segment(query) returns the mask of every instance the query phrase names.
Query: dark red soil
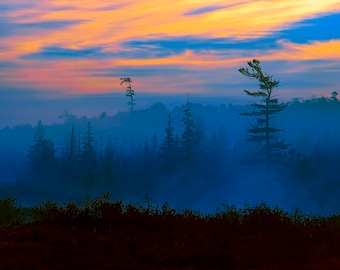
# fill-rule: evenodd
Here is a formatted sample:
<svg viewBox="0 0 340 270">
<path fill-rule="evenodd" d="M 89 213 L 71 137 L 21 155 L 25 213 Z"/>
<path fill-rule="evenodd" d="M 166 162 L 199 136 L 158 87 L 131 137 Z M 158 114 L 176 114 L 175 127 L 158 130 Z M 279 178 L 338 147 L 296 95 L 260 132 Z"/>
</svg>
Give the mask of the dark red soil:
<svg viewBox="0 0 340 270">
<path fill-rule="evenodd" d="M 232 224 L 222 220 L 214 219 L 209 220 L 199 219 L 153 218 L 147 219 L 121 220 L 105 228 L 86 226 L 67 226 L 43 224 L 30 224 L 3 228 L 0 232 L 0 269 L 288 269 L 340 269 L 340 228 L 335 226 L 310 226 L 283 224 L 266 224 L 258 225 Z"/>
</svg>

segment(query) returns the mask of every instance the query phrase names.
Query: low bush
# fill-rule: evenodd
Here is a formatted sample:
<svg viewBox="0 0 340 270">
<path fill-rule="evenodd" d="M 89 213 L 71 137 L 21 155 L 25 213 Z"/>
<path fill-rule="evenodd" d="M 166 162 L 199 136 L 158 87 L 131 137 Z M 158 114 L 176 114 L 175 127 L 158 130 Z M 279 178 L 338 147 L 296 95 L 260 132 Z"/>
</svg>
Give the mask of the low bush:
<svg viewBox="0 0 340 270">
<path fill-rule="evenodd" d="M 40 206 L 37 206 L 27 209 L 15 205 L 15 198 L 0 199 L 0 227 L 28 222 L 55 224 L 68 226 L 101 227 L 99 226 L 109 227 L 119 223 L 120 221 L 131 222 L 146 220 L 159 220 L 182 219 L 183 221 L 198 220 L 218 220 L 227 224 L 235 226 L 242 225 L 254 229 L 259 229 L 264 230 L 279 226 L 300 226 L 319 227 L 329 225 L 339 227 L 340 221 L 339 215 L 334 215 L 331 217 L 326 217 L 311 215 L 306 215 L 297 210 L 291 214 L 277 207 L 272 208 L 264 203 L 252 207 L 247 204 L 242 209 L 238 209 L 233 205 L 222 204 L 216 211 L 215 215 L 203 215 L 198 212 L 187 209 L 177 211 L 173 209 L 166 202 L 162 207 L 158 207 L 149 196 L 145 196 L 146 207 L 138 204 L 125 204 L 121 201 L 110 202 L 108 193 L 93 199 L 87 199 L 81 205 L 71 202 L 61 207 L 57 203 L 49 201 Z"/>
<path fill-rule="evenodd" d="M 62 207 L 59 207 L 57 203 L 49 201 L 47 201 L 41 206 L 36 206 L 31 208 L 31 214 L 32 220 L 33 222 L 50 223 L 59 223 L 63 221 L 64 217 L 62 213 Z"/>
<path fill-rule="evenodd" d="M 17 224 L 23 223 L 25 218 L 24 210 L 21 206 L 16 206 L 15 202 L 16 200 L 15 199 L 10 197 L 5 199 L 0 199 L 0 227 L 9 226 Z"/>
</svg>

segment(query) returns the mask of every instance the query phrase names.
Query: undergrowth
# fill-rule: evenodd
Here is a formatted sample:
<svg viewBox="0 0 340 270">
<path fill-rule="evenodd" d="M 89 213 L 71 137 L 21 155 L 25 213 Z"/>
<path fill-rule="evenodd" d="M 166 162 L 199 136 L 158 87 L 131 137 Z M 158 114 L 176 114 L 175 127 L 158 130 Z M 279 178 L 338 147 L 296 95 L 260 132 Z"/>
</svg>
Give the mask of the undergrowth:
<svg viewBox="0 0 340 270">
<path fill-rule="evenodd" d="M 177 211 L 171 208 L 167 202 L 160 207 L 154 202 L 150 196 L 146 195 L 144 199 L 145 205 L 137 204 L 125 204 L 121 201 L 110 201 L 108 193 L 93 199 L 88 199 L 79 204 L 71 202 L 61 206 L 54 202 L 48 201 L 39 206 L 35 206 L 30 208 L 26 208 L 16 205 L 16 201 L 13 197 L 0 199 L 0 227 L 30 223 L 38 223 L 68 226 L 73 226 L 92 227 L 96 230 L 103 227 L 108 228 L 117 224 L 131 221 L 156 220 L 160 221 L 173 219 L 187 221 L 185 220 L 213 221 L 221 221 L 226 223 L 257 228 L 264 228 L 277 225 L 320 227 L 325 226 L 340 227 L 340 215 L 335 215 L 328 217 L 313 215 L 306 215 L 296 209 L 294 213 L 289 213 L 278 207 L 270 207 L 264 203 L 254 206 L 247 204 L 240 210 L 234 205 L 221 204 L 217 209 L 215 215 L 203 215 L 198 212 L 188 209 Z"/>
</svg>

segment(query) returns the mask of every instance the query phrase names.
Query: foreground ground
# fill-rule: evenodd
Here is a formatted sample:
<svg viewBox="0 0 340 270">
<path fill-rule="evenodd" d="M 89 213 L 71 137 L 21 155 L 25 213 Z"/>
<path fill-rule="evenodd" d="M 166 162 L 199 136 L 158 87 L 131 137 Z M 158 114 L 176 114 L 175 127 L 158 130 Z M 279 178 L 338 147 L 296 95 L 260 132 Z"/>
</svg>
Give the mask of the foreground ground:
<svg viewBox="0 0 340 270">
<path fill-rule="evenodd" d="M 237 210 L 230 208 L 211 217 L 203 217 L 190 211 L 177 213 L 166 207 L 161 210 L 151 207 L 143 208 L 102 201 L 81 209 L 73 205 L 62 208 L 52 204 L 34 209 L 34 223 L 3 226 L 0 231 L 0 269 L 340 269 L 340 234 L 339 217 L 324 218 L 308 218 L 297 215 L 290 217 L 282 211 L 270 209 L 264 205 L 245 210 Z"/>
</svg>

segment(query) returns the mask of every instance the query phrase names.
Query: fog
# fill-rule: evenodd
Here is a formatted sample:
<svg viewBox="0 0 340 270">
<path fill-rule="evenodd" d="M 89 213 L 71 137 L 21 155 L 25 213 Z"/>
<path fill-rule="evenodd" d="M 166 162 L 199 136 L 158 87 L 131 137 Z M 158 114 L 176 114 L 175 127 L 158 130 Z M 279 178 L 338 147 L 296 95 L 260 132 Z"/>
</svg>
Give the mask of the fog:
<svg viewBox="0 0 340 270">
<path fill-rule="evenodd" d="M 290 212 L 297 208 L 306 213 L 329 215 L 340 211 L 340 179 L 338 165 L 340 161 L 340 127 L 338 123 L 340 115 L 340 102 L 335 98 L 317 97 L 304 100 L 294 99 L 284 102 L 285 108 L 270 121 L 279 130 L 276 135 L 289 146 L 280 153 L 280 157 L 268 167 L 263 159 L 257 154 L 258 144 L 248 141 L 250 124 L 256 122 L 256 117 L 248 117 L 239 114 L 254 110 L 249 104 L 220 98 L 196 97 L 192 94 L 187 99 L 186 95 L 171 96 L 171 99 L 155 95 L 136 101 L 135 109 L 130 112 L 124 98 L 120 109 L 105 110 L 108 103 L 100 109 L 100 103 L 96 105 L 97 112 L 92 115 L 82 116 L 71 104 L 63 111 L 56 113 L 54 121 L 44 121 L 45 114 L 41 111 L 41 117 L 27 118 L 27 124 L 9 125 L 0 130 L 0 163 L 1 197 L 14 196 L 21 205 L 30 206 L 50 200 L 62 203 L 73 201 L 77 202 L 109 192 L 112 200 L 142 203 L 146 195 L 150 196 L 157 205 L 167 202 L 176 209 L 190 208 L 205 213 L 212 213 L 223 203 L 242 207 L 246 202 L 252 205 L 264 202 L 272 206 L 277 205 Z M 194 138 L 189 147 L 183 134 L 187 131 L 185 121 L 187 109 L 191 115 Z M 173 140 L 169 140 L 169 118 Z"/>
</svg>

